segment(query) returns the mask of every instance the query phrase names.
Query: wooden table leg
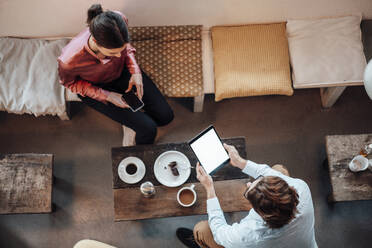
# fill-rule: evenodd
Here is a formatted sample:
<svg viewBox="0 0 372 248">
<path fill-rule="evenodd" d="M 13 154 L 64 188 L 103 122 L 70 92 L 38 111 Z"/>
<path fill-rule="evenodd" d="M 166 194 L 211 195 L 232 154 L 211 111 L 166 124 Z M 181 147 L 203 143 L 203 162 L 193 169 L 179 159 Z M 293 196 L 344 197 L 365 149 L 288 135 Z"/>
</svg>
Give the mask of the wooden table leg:
<svg viewBox="0 0 372 248">
<path fill-rule="evenodd" d="M 328 169 L 329 165 L 328 163 L 328 159 L 325 159 L 322 164 L 323 168 L 324 169 Z"/>
<path fill-rule="evenodd" d="M 334 203 L 334 201 L 332 189 L 332 185 L 331 184 L 331 189 L 330 191 L 332 192 L 328 193 L 327 197 L 327 201 L 329 205 L 330 204 Z M 329 169 L 329 165 L 327 157 L 326 160 L 325 158 L 322 164 L 323 168 L 323 169 L 327 170 Z"/>
<path fill-rule="evenodd" d="M 335 201 L 333 197 L 333 194 L 331 193 L 330 194 L 329 193 L 327 197 L 327 201 L 329 204 L 333 204 Z"/>
</svg>

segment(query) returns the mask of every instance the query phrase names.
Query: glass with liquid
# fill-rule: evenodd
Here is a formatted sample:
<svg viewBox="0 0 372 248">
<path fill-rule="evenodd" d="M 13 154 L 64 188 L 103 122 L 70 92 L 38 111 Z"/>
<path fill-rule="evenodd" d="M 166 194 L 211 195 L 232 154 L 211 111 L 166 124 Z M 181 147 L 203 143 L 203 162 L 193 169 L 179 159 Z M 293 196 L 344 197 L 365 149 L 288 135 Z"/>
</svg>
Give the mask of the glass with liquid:
<svg viewBox="0 0 372 248">
<path fill-rule="evenodd" d="M 140 187 L 140 190 L 144 197 L 151 197 L 155 195 L 155 188 L 153 184 L 149 181 L 142 183 Z"/>
<path fill-rule="evenodd" d="M 372 151 L 372 144 L 368 144 L 366 145 L 360 150 L 359 154 L 365 157 L 367 157 Z"/>
</svg>

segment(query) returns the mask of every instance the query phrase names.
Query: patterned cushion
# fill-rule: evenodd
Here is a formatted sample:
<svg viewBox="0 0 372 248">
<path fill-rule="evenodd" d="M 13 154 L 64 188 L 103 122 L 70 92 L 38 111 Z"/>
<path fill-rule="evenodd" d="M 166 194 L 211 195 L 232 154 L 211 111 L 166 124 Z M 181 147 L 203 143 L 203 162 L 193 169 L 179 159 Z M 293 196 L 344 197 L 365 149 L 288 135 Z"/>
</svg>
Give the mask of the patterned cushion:
<svg viewBox="0 0 372 248">
<path fill-rule="evenodd" d="M 262 24 L 238 26 L 221 26 L 212 28 L 212 35 L 214 59 L 215 79 L 215 100 L 218 101 L 226 98 L 250 96 L 280 94 L 287 95 L 293 95 L 293 90 L 291 84 L 290 70 L 288 50 L 288 46 L 285 29 L 285 23 L 280 23 L 276 24 Z"/>
<path fill-rule="evenodd" d="M 136 58 L 140 66 L 166 96 L 177 97 L 192 97 L 204 94 L 203 93 L 201 38 L 201 26 L 148 26 L 144 27 L 133 27 L 129 28 L 131 39 L 131 43 L 136 49 Z"/>
</svg>

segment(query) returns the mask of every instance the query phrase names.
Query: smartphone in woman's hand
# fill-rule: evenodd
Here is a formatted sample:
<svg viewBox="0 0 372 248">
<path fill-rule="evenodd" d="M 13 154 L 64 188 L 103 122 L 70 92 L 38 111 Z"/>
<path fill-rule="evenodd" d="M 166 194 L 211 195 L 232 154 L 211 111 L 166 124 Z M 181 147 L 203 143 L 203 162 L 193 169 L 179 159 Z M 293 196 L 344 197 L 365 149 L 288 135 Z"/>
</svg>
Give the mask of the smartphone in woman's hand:
<svg viewBox="0 0 372 248">
<path fill-rule="evenodd" d="M 129 105 L 130 109 L 134 112 L 135 112 L 141 109 L 144 105 L 144 103 L 138 97 L 135 93 L 133 89 L 128 92 L 123 94 L 122 96 L 122 100 Z"/>
</svg>

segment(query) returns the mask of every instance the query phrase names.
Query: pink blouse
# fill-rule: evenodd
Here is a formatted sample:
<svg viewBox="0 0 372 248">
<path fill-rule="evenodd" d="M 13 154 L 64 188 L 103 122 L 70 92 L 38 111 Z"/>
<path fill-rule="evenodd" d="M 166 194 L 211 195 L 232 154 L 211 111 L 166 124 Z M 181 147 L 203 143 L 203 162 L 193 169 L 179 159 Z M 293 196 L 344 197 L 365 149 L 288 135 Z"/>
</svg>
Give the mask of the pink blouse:
<svg viewBox="0 0 372 248">
<path fill-rule="evenodd" d="M 137 63 L 134 55 L 136 50 L 129 43 L 121 53 L 121 57 L 107 57 L 103 59 L 99 59 L 96 54 L 92 51 L 88 45 L 88 41 L 91 34 L 88 27 L 69 42 L 62 50 L 62 54 L 58 58 L 58 70 L 60 78 L 60 83 L 73 92 L 85 96 L 104 102 L 107 100 L 109 92 L 101 88 L 94 85 L 96 83 L 105 83 L 110 82 L 120 77 L 125 64 L 128 68 L 129 72 L 132 74 L 142 73 Z M 127 24 L 128 22 L 126 18 L 121 12 L 116 12 L 122 15 Z"/>
</svg>

